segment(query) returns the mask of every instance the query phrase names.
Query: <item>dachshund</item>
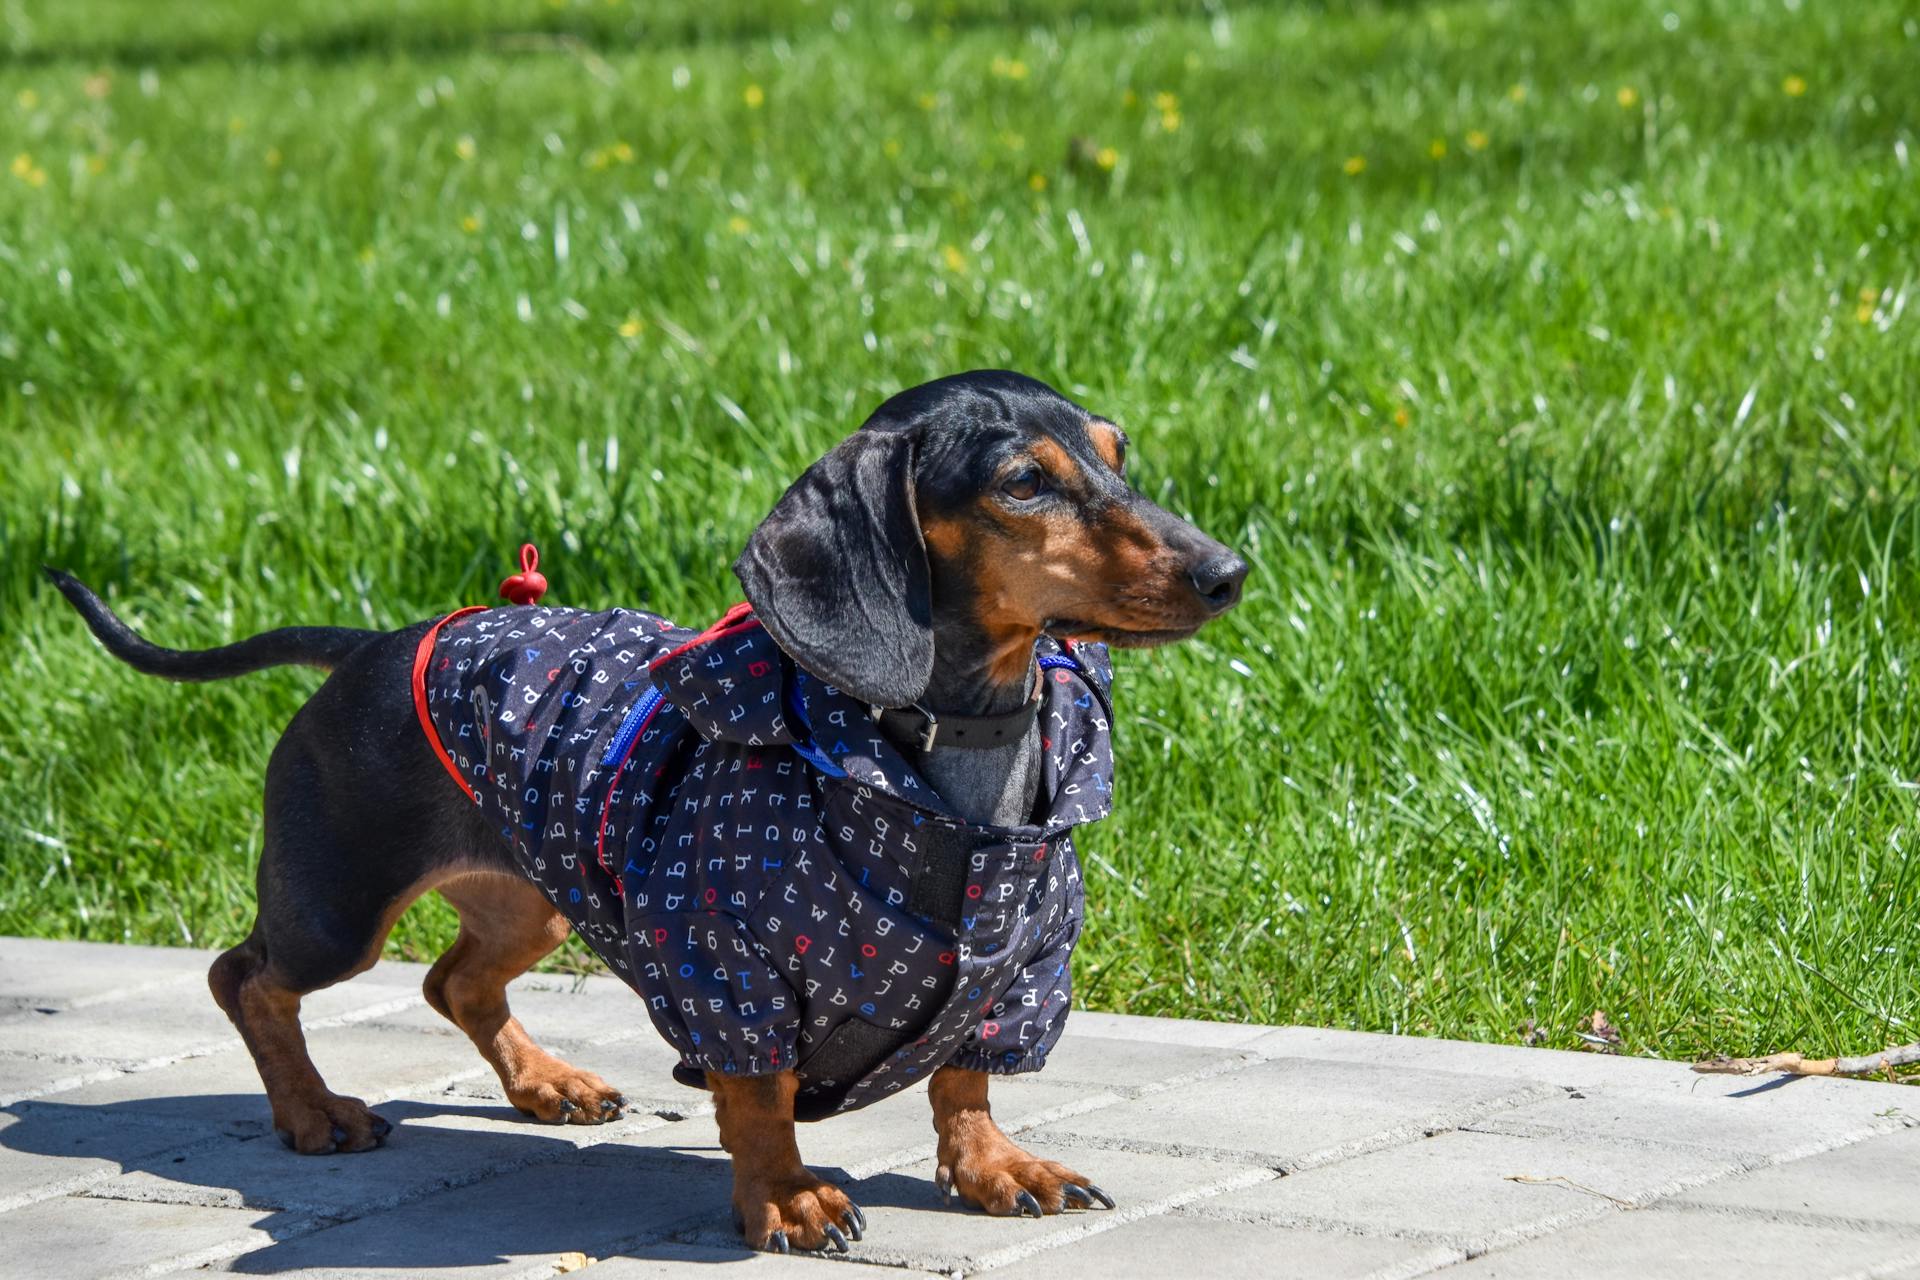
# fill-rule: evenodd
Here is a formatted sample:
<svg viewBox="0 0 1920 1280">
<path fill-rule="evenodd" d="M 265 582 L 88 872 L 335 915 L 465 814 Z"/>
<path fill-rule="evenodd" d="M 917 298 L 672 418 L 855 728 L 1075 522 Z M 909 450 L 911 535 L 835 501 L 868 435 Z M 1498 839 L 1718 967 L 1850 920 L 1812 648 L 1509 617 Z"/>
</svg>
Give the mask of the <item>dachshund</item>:
<svg viewBox="0 0 1920 1280">
<path fill-rule="evenodd" d="M 1149 647 L 1184 639 L 1238 603 L 1248 564 L 1128 485 L 1125 432 L 1031 377 L 976 370 L 898 393 L 796 481 L 752 534 L 734 568 L 746 601 L 699 633 L 641 611 L 550 609 L 522 591 L 511 606 L 462 611 L 390 632 L 319 626 L 283 627 L 210 651 L 172 651 L 144 640 L 70 574 L 47 572 L 111 654 L 142 672 L 182 681 L 216 680 L 289 663 L 330 673 L 279 739 L 267 766 L 257 919 L 248 937 L 214 961 L 208 983 L 256 1062 L 282 1142 L 300 1153 L 360 1152 L 382 1145 L 392 1127 L 360 1100 L 331 1093 L 308 1057 L 298 1016 L 303 996 L 371 968 L 395 920 L 423 893 L 436 891 L 458 911 L 459 936 L 424 979 L 425 1000 L 471 1038 L 517 1109 L 542 1121 L 593 1125 L 622 1114 L 621 1092 L 539 1048 L 509 1011 L 506 986 L 575 932 L 633 988 L 681 1062 L 675 1078 L 713 1091 L 721 1144 L 732 1156 L 735 1223 L 755 1249 L 845 1249 L 866 1227 L 860 1208 L 801 1161 L 795 1123 L 850 1111 L 925 1079 L 937 1138 L 937 1186 L 990 1213 L 1039 1216 L 1114 1202 L 1078 1171 L 1026 1152 L 996 1126 L 987 1101 L 991 1076 L 1039 1069 L 1064 1025 L 1084 902 L 1071 831 L 1106 814 L 1111 794 L 1109 647 Z"/>
</svg>

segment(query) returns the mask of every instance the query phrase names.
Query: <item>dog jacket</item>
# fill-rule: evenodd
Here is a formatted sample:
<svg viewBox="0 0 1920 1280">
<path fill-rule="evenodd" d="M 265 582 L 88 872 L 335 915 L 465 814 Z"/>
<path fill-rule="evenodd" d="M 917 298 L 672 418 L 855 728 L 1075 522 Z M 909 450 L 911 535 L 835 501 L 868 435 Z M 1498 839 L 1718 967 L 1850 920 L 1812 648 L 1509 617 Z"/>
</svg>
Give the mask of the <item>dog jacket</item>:
<svg viewBox="0 0 1920 1280">
<path fill-rule="evenodd" d="M 954 815 L 871 720 L 868 707 L 792 664 L 743 603 L 700 635 L 648 613 L 521 606 L 460 611 L 431 626 L 417 648 L 413 692 L 421 725 L 444 767 L 499 829 L 521 867 L 599 956 L 640 994 L 656 1028 L 681 1056 L 676 1079 L 702 1086 L 705 1071 L 757 1076 L 797 1068 L 799 1118 L 812 1120 L 872 1103 L 948 1064 L 1000 1074 L 1038 1070 L 1061 1033 L 1070 998 L 1069 958 L 1083 921 L 1083 888 L 1070 830 L 1105 816 L 1110 804 L 1109 669 L 1104 645 L 1040 643 L 1042 774 L 1031 826 L 970 825 Z"/>
</svg>

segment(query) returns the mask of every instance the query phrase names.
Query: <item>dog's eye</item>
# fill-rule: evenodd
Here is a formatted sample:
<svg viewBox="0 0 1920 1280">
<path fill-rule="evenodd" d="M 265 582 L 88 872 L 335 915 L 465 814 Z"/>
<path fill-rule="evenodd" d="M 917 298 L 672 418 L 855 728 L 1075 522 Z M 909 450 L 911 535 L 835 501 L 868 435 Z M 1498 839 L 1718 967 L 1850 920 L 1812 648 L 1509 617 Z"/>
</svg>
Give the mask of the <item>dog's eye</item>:
<svg viewBox="0 0 1920 1280">
<path fill-rule="evenodd" d="M 1030 501 L 1049 491 L 1049 486 L 1043 473 L 1037 469 L 1030 468 L 1017 474 L 1002 485 L 1002 491 L 1008 496 L 1018 501 Z"/>
</svg>

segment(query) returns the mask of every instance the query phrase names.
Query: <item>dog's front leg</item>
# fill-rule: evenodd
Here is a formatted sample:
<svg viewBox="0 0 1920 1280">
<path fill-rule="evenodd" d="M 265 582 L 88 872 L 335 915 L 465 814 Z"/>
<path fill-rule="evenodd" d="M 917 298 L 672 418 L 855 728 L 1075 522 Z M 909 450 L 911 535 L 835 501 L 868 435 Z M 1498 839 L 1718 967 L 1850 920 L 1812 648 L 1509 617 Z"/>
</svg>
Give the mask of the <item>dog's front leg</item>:
<svg viewBox="0 0 1920 1280">
<path fill-rule="evenodd" d="M 1082 1175 L 1056 1162 L 1039 1159 L 1012 1142 L 993 1121 L 988 1101 L 989 1074 L 950 1066 L 937 1070 L 928 1083 L 934 1126 L 938 1137 L 936 1182 L 944 1197 L 957 1190 L 964 1199 L 993 1214 L 1042 1216 L 1069 1208 L 1086 1208 L 1097 1202 L 1111 1210 L 1114 1201 Z"/>
<path fill-rule="evenodd" d="M 794 1100 L 798 1087 L 795 1073 L 787 1071 L 772 1076 L 740 1077 L 708 1072 L 707 1083 L 714 1097 L 721 1145 L 731 1155 L 734 1174 L 733 1201 L 736 1223 L 750 1247 L 784 1253 L 790 1248 L 821 1249 L 829 1244 L 846 1253 L 848 1237 L 859 1241 L 866 1225 L 864 1215 L 844 1192 L 819 1178 L 800 1159 L 795 1135 Z"/>
</svg>

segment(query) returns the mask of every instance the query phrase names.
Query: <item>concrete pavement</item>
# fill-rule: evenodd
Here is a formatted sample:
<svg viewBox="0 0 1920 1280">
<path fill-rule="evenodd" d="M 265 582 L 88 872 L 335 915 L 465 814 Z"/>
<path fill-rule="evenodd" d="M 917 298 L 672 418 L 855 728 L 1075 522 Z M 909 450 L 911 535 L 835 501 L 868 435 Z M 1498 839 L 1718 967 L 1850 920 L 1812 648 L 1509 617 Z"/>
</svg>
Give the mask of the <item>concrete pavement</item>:
<svg viewBox="0 0 1920 1280">
<path fill-rule="evenodd" d="M 276 1141 L 254 1069 L 203 983 L 211 952 L 0 939 L 0 1276 L 91 1278 L 223 1272 L 311 1277 L 552 1277 L 582 1264 L 588 1280 L 724 1274 L 820 1276 L 914 1272 L 1049 1277 L 1152 1275 L 1299 1277 L 1634 1277 L 1758 1271 L 1795 1277 L 1920 1277 L 1920 1092 L 1887 1084 L 1694 1076 L 1681 1064 L 1290 1027 L 1275 1028 L 1078 1013 L 1045 1073 L 995 1083 L 995 1116 L 1028 1147 L 1076 1166 L 1114 1195 L 1120 1207 L 1031 1221 L 942 1207 L 932 1184 L 932 1133 L 919 1091 L 802 1131 L 803 1154 L 864 1206 L 871 1230 L 847 1260 L 747 1254 L 729 1227 L 727 1167 L 704 1094 L 670 1082 L 671 1057 L 630 992 L 612 979 L 533 975 L 516 984 L 515 1009 L 538 1040 L 623 1087 L 636 1106 L 621 1122 L 594 1128 L 547 1127 L 519 1118 L 469 1044 L 420 1000 L 423 967 L 392 963 L 307 1001 L 309 1045 L 332 1088 L 373 1102 L 398 1128 L 383 1150 L 352 1156 L 297 1158 Z"/>
</svg>

